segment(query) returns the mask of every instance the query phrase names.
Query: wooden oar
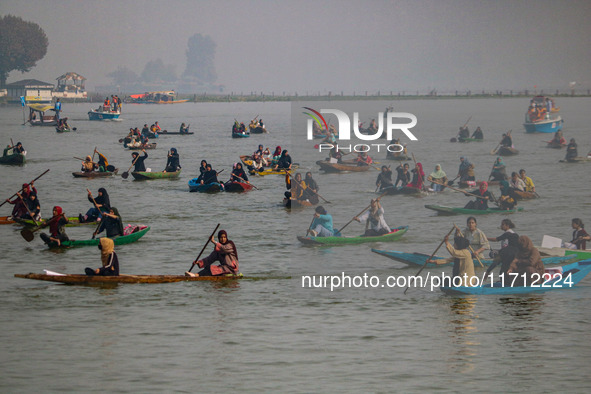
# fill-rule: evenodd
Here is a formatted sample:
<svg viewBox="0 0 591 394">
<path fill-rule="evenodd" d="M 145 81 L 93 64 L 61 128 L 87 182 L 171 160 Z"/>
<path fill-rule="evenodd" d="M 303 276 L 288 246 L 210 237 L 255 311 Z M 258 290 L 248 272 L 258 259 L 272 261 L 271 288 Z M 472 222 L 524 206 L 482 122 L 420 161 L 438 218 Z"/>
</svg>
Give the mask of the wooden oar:
<svg viewBox="0 0 591 394">
<path fill-rule="evenodd" d="M 31 181 L 30 180 L 29 185 L 33 183 L 40 178 L 45 174 L 51 170 L 49 169 L 47 169 L 47 170 L 37 177 Z M 21 189 L 8 198 L 7 200 L 9 200 L 17 195 L 17 193 L 23 192 L 24 188 L 21 188 Z M 0 207 L 6 203 L 8 201 L 4 200 L 0 205 Z"/>
<path fill-rule="evenodd" d="M 468 247 L 470 251 L 476 258 L 482 268 L 484 268 L 484 266 L 478 255 L 476 254 L 471 245 L 468 245 Z M 454 227 L 461 233 L 461 229 L 454 223 Z"/>
<path fill-rule="evenodd" d="M 468 195 L 483 199 L 487 199 L 485 197 L 479 196 L 472 193 L 467 192 L 460 189 L 455 188 L 448 185 L 446 186 L 447 185 L 434 181 L 430 181 L 433 183 L 440 185 L 445 186 L 450 189 L 463 193 L 466 195 Z"/>
<path fill-rule="evenodd" d="M 17 195 L 26 209 L 29 215 L 35 224 L 36 227 L 39 227 L 39 225 L 37 221 L 32 213 L 29 208 L 26 202 L 22 197 L 21 195 L 17 193 Z M 33 239 L 27 240 L 29 238 L 24 236 L 22 231 L 21 230 L 21 235 L 29 242 Z"/>
<path fill-rule="evenodd" d="M 94 161 L 94 157 L 97 151 L 97 147 L 95 146 L 92 158 L 93 163 Z"/>
<path fill-rule="evenodd" d="M 314 216 L 306 232 L 306 237 L 312 229 L 311 228 L 312 225 L 315 219 L 315 216 Z"/>
<path fill-rule="evenodd" d="M 422 271 L 426 266 L 427 265 L 429 260 L 433 258 L 436 254 L 437 252 L 444 243 L 446 238 L 455 230 L 455 225 L 454 225 L 441 242 L 435 250 L 431 255 L 425 262 L 415 276 L 415 277 L 419 276 Z M 404 290 L 404 294 L 406 294 L 410 286 L 409 286 Z"/>
<path fill-rule="evenodd" d="M 456 180 L 461 176 L 460 175 L 456 176 L 453 180 L 447 182 L 448 187 L 449 186 L 453 185 L 453 184 L 455 181 Z"/>
<path fill-rule="evenodd" d="M 203 253 L 211 239 L 215 234 L 220 225 L 219 222 L 217 225 L 210 236 L 208 238 L 206 242 L 198 256 L 194 261 L 190 268 L 188 272 L 191 272 L 194 266 L 195 266 L 195 262 L 199 261 L 199 259 Z"/>
<path fill-rule="evenodd" d="M 244 179 L 243 178 L 236 175 L 232 175 L 235 177 L 245 182 L 246 183 L 250 184 L 251 186 L 257 190 L 261 190 L 260 189 L 253 185 L 249 182 Z"/>
<path fill-rule="evenodd" d="M 22 230 L 21 231 L 21 235 L 27 242 L 31 242 L 34 238 L 34 233 L 46 227 L 53 221 L 63 216 L 65 217 L 64 213 L 61 214 L 53 217 L 48 220 L 42 225 L 32 230 L 26 228 Z"/>
<path fill-rule="evenodd" d="M 131 169 L 135 164 L 138 159 L 139 159 L 140 155 L 138 153 L 138 155 L 134 160 L 128 170 L 122 173 L 122 175 L 121 175 L 123 179 L 127 179 L 129 175 L 129 172 Z"/>
<path fill-rule="evenodd" d="M 354 219 L 362 214 L 368 209 L 371 207 L 371 202 L 367 207 L 363 209 L 360 213 L 356 215 L 340 229 L 336 232 L 339 233 L 341 233 L 343 229 L 349 225 L 350 223 L 354 221 Z M 378 201 L 384 196 L 389 193 L 387 192 L 386 192 L 382 194 L 375 200 Z"/>
<path fill-rule="evenodd" d="M 301 187 L 302 187 L 301 183 L 296 180 L 289 172 L 289 171 L 285 169 L 286 174 L 291 178 Z M 327 200 L 322 196 L 317 193 L 317 192 L 312 189 L 309 189 L 313 192 L 319 197 L 323 199 L 326 203 L 331 203 L 331 202 Z"/>
</svg>

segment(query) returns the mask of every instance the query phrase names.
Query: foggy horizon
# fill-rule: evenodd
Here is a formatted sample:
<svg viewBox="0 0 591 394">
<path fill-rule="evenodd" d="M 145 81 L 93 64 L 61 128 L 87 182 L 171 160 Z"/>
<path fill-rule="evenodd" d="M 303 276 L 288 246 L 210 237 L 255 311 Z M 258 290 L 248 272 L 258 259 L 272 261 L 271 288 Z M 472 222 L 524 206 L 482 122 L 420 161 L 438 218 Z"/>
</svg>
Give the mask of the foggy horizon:
<svg viewBox="0 0 591 394">
<path fill-rule="evenodd" d="M 124 66 L 140 75 L 146 64 L 159 58 L 166 64 L 173 65 L 178 77 L 185 71 L 188 38 L 198 33 L 212 38 L 216 45 L 214 64 L 217 75 L 216 83 L 224 86 L 224 93 L 274 92 L 279 95 L 283 93 L 351 93 L 436 91 L 440 92 L 523 89 L 568 90 L 570 82 L 577 82 L 576 89 L 591 89 L 589 25 L 591 4 L 585 1 L 450 1 L 311 1 L 271 2 L 262 0 L 240 1 L 202 1 L 174 0 L 166 2 L 130 0 L 80 1 L 3 0 L 0 6 L 0 15 L 13 15 L 38 24 L 45 32 L 49 41 L 47 54 L 29 73 L 10 71 L 7 84 L 24 79 L 35 79 L 55 84 L 57 76 L 72 71 L 85 77 L 87 91 L 113 83 L 106 75 Z"/>
</svg>

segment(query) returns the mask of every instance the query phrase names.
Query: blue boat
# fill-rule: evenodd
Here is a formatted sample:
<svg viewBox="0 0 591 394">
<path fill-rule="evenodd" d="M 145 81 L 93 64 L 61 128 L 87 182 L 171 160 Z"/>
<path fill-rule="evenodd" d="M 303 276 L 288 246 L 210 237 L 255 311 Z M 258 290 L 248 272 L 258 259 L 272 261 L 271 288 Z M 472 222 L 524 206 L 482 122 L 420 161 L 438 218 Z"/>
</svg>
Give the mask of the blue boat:
<svg viewBox="0 0 591 394">
<path fill-rule="evenodd" d="M 120 111 L 112 111 L 109 106 L 100 106 L 98 109 L 92 110 L 88 112 L 89 120 L 111 120 L 118 119 L 121 113 Z"/>
<path fill-rule="evenodd" d="M 556 114 L 560 109 L 554 106 L 554 100 L 550 98 L 542 96 L 535 96 L 531 101 L 532 103 L 525 115 L 525 120 L 524 127 L 527 133 L 554 133 L 562 129 L 563 125 L 563 120 L 560 116 Z"/>
<path fill-rule="evenodd" d="M 232 138 L 246 138 L 250 137 L 250 135 L 249 133 L 233 132 L 232 133 Z"/>
<path fill-rule="evenodd" d="M 492 294 L 504 295 L 538 293 L 554 290 L 569 289 L 573 287 L 581 281 L 591 270 L 591 260 L 586 260 L 566 265 L 562 267 L 562 272 L 558 275 L 553 275 L 551 280 L 547 278 L 544 283 L 533 286 L 521 286 L 517 287 L 503 286 L 500 281 L 492 284 L 488 283 L 479 287 L 440 287 L 440 290 L 446 294 L 453 295 L 469 295 Z"/>
<path fill-rule="evenodd" d="M 222 191 L 223 187 L 220 183 L 214 182 L 206 184 L 201 184 L 198 182 L 198 178 L 192 178 L 188 183 L 190 191 L 191 192 L 211 193 L 216 192 Z"/>
<path fill-rule="evenodd" d="M 540 121 L 530 122 L 527 113 L 526 115 L 526 120 L 523 125 L 527 133 L 554 133 L 562 129 L 564 122 L 560 115 L 551 115 L 549 119 L 545 119 Z"/>
<path fill-rule="evenodd" d="M 391 250 L 391 251 L 374 249 L 372 247 L 371 251 L 375 253 L 408 265 L 422 267 L 430 256 L 422 253 L 409 253 Z M 558 264 L 573 260 L 577 257 L 572 256 L 555 256 L 542 258 L 543 265 Z M 449 266 L 453 263 L 442 264 L 438 265 L 436 264 L 428 263 L 425 267 L 430 268 Z M 491 265 L 494 261 L 491 259 L 481 259 L 482 265 Z M 443 259 L 445 258 L 436 256 L 432 259 L 437 260 Z M 479 263 L 475 258 L 474 261 L 475 265 Z"/>
</svg>

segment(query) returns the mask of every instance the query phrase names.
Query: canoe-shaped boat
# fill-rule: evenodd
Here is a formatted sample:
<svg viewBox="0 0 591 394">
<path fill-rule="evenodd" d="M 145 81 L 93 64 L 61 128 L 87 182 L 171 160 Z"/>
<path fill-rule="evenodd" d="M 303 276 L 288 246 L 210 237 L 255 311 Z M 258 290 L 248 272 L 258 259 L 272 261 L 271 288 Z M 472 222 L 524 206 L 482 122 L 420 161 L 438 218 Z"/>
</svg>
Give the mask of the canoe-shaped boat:
<svg viewBox="0 0 591 394">
<path fill-rule="evenodd" d="M 86 172 L 72 172 L 72 175 L 77 178 L 88 178 L 107 177 L 112 176 L 117 174 L 118 170 L 116 167 L 113 171 L 108 171 L 102 172 L 98 171 Z"/>
<path fill-rule="evenodd" d="M 212 193 L 222 191 L 222 186 L 220 183 L 214 182 L 206 184 L 201 184 L 196 180 L 199 178 L 192 178 L 188 183 L 190 191 L 191 192 Z"/>
<path fill-rule="evenodd" d="M 97 109 L 88 112 L 89 120 L 113 120 L 118 119 L 121 114 L 120 110 L 116 111 L 112 111 L 109 106 L 102 106 Z"/>
<path fill-rule="evenodd" d="M 396 241 L 402 237 L 408 230 L 408 226 L 401 226 L 396 228 L 395 228 L 389 233 L 378 236 L 357 236 L 353 237 L 341 236 L 321 237 L 305 236 L 307 237 L 299 236 L 296 238 L 305 245 L 329 245 L 334 246 L 350 244 L 356 244 L 372 242 L 389 242 Z"/>
<path fill-rule="evenodd" d="M 180 176 L 181 170 L 174 172 L 131 172 L 131 175 L 137 180 L 163 179 L 175 179 Z"/>
<path fill-rule="evenodd" d="M 157 145 L 157 143 L 147 143 L 149 144 L 133 146 L 131 145 L 127 145 L 127 148 L 130 150 L 134 150 L 151 149 L 155 149 Z"/>
<path fill-rule="evenodd" d="M 469 138 L 465 138 L 457 139 L 457 142 L 462 143 L 477 142 L 481 142 L 485 140 L 483 139 L 472 138 L 468 137 Z"/>
<path fill-rule="evenodd" d="M 74 227 L 82 225 L 95 225 L 99 222 L 91 221 L 80 223 L 78 217 L 68 217 L 68 224 L 66 224 L 66 227 Z M 15 219 L 14 222 L 29 227 L 38 227 L 33 220 L 29 219 Z M 45 219 L 36 222 L 40 225 L 44 224 L 48 221 Z"/>
<path fill-rule="evenodd" d="M 381 194 L 386 193 L 389 195 L 395 195 L 399 194 L 412 195 L 420 194 L 421 190 L 421 189 L 414 187 L 405 186 L 401 187 L 392 186 L 385 188 L 379 190 L 380 195 Z"/>
<path fill-rule="evenodd" d="M 15 219 L 14 221 L 10 216 L 1 216 L 0 219 L 0 225 L 8 224 L 12 224 L 16 223 Z"/>
<path fill-rule="evenodd" d="M 503 213 L 507 214 L 524 210 L 522 207 L 518 207 L 511 210 L 503 210 L 497 207 L 490 207 L 485 210 L 472 209 L 441 206 L 439 205 L 425 205 L 425 208 L 435 210 L 438 214 L 449 215 L 463 214 L 470 215 L 477 215 L 497 213 Z"/>
<path fill-rule="evenodd" d="M 423 266 L 430 255 L 414 252 L 416 253 L 409 253 L 392 250 L 381 250 L 372 248 L 371 251 L 379 255 L 383 256 L 410 266 Z M 577 258 L 573 256 L 554 256 L 550 257 L 541 258 L 544 265 L 559 264 L 574 260 Z M 453 265 L 453 263 L 449 263 L 437 265 L 438 264 L 429 263 L 425 266 L 431 268 L 448 266 Z M 491 265 L 494 261 L 491 259 L 481 259 L 482 265 Z M 432 260 L 439 260 L 444 259 L 444 257 L 435 256 Z M 475 266 L 479 266 L 478 262 L 475 258 L 473 259 Z"/>
<path fill-rule="evenodd" d="M 251 190 L 252 190 L 253 186 L 252 184 L 241 182 L 228 182 L 224 184 L 224 190 L 227 192 L 247 192 Z"/>
<path fill-rule="evenodd" d="M 577 250 L 569 249 L 565 251 L 565 256 L 575 256 L 580 259 L 591 259 L 591 250 Z"/>
<path fill-rule="evenodd" d="M 509 156 L 516 155 L 520 152 L 518 150 L 512 147 L 507 147 L 501 146 L 497 151 L 495 154 L 497 155 L 504 156 Z"/>
<path fill-rule="evenodd" d="M 187 132 L 183 133 L 179 132 L 170 132 L 166 130 L 164 130 L 160 132 L 159 133 L 160 136 L 165 135 L 192 135 L 195 133 L 193 132 Z"/>
<path fill-rule="evenodd" d="M 168 283 L 194 281 L 225 281 L 243 279 L 242 274 L 236 275 L 203 276 L 197 277 L 191 277 L 183 275 L 130 275 L 108 276 L 90 276 L 79 274 L 57 274 L 59 273 L 45 274 L 30 273 L 28 274 L 15 274 L 15 277 L 21 278 L 55 282 L 74 285 L 75 284 L 83 285 L 104 284 L 133 283 Z"/>
<path fill-rule="evenodd" d="M 564 163 L 581 163 L 591 161 L 591 157 L 573 157 L 575 158 L 559 160 L 559 162 Z"/>
<path fill-rule="evenodd" d="M 279 170 L 274 170 L 270 168 L 261 171 L 249 170 L 249 174 L 254 175 L 260 176 L 271 175 L 285 175 L 286 171 L 286 170 L 283 169 Z M 292 165 L 292 167 L 289 171 L 290 174 L 293 174 L 294 170 L 295 171 L 300 167 L 296 165 Z"/>
<path fill-rule="evenodd" d="M 12 149 L 6 150 L 5 148 L 4 155 L 0 157 L 0 164 L 19 165 L 25 164 L 26 160 L 26 152 L 24 153 L 12 153 Z"/>
<path fill-rule="evenodd" d="M 534 199 L 539 197 L 536 192 L 531 192 L 516 190 L 514 190 L 516 197 L 517 200 L 521 200 Z"/>
<path fill-rule="evenodd" d="M 591 260 L 586 260 L 577 262 L 560 267 L 553 268 L 553 271 L 548 271 L 545 275 L 545 281 L 534 286 L 521 286 L 511 287 L 512 276 L 505 278 L 504 281 L 505 286 L 500 282 L 496 282 L 491 285 L 490 281 L 482 286 L 476 287 L 440 287 L 441 291 L 450 295 L 471 295 L 496 294 L 501 295 L 539 293 L 553 290 L 568 289 L 573 287 L 577 284 L 591 272 Z M 553 273 L 557 268 L 561 269 L 562 273 Z"/>
<path fill-rule="evenodd" d="M 320 166 L 320 170 L 327 172 L 363 172 L 367 171 L 372 167 L 365 165 L 361 166 L 357 165 L 337 163 L 331 163 L 327 161 L 320 160 L 315 163 Z"/>
<path fill-rule="evenodd" d="M 250 137 L 250 134 L 248 133 L 238 133 L 232 132 L 232 138 L 246 138 Z"/>
<path fill-rule="evenodd" d="M 142 237 L 150 230 L 150 226 L 148 226 L 138 231 L 127 235 L 118 236 L 112 239 L 115 245 L 123 245 L 135 242 L 139 240 Z M 98 246 L 100 241 L 99 237 L 94 239 L 80 240 L 71 240 L 62 242 L 61 246 L 53 245 L 48 246 L 51 248 L 68 248 L 72 247 L 93 246 Z"/>
<path fill-rule="evenodd" d="M 554 141 L 543 141 L 547 143 L 546 147 L 548 148 L 557 149 L 562 149 L 562 148 L 567 146 L 567 144 L 565 143 L 561 143 Z"/>
<path fill-rule="evenodd" d="M 265 127 L 258 126 L 254 128 L 250 128 L 249 126 L 249 132 L 252 134 L 259 134 L 268 133 L 268 132 Z"/>
</svg>

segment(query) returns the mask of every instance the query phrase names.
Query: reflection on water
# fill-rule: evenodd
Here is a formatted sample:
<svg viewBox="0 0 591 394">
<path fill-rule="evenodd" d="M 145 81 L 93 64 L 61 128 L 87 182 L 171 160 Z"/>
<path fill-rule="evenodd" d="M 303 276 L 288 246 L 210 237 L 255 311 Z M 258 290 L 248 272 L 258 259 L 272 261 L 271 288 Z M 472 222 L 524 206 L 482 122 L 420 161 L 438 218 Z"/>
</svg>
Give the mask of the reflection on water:
<svg viewBox="0 0 591 394">
<path fill-rule="evenodd" d="M 474 311 L 477 300 L 477 296 L 466 296 L 464 297 L 455 297 L 448 300 L 450 310 L 449 321 L 451 327 L 449 331 L 449 337 L 453 350 L 448 359 L 449 367 L 453 371 L 461 373 L 471 372 L 474 368 L 475 357 L 478 355 L 477 348 L 480 343 L 475 339 L 478 332 L 475 322 L 476 322 L 477 316 Z"/>
</svg>

